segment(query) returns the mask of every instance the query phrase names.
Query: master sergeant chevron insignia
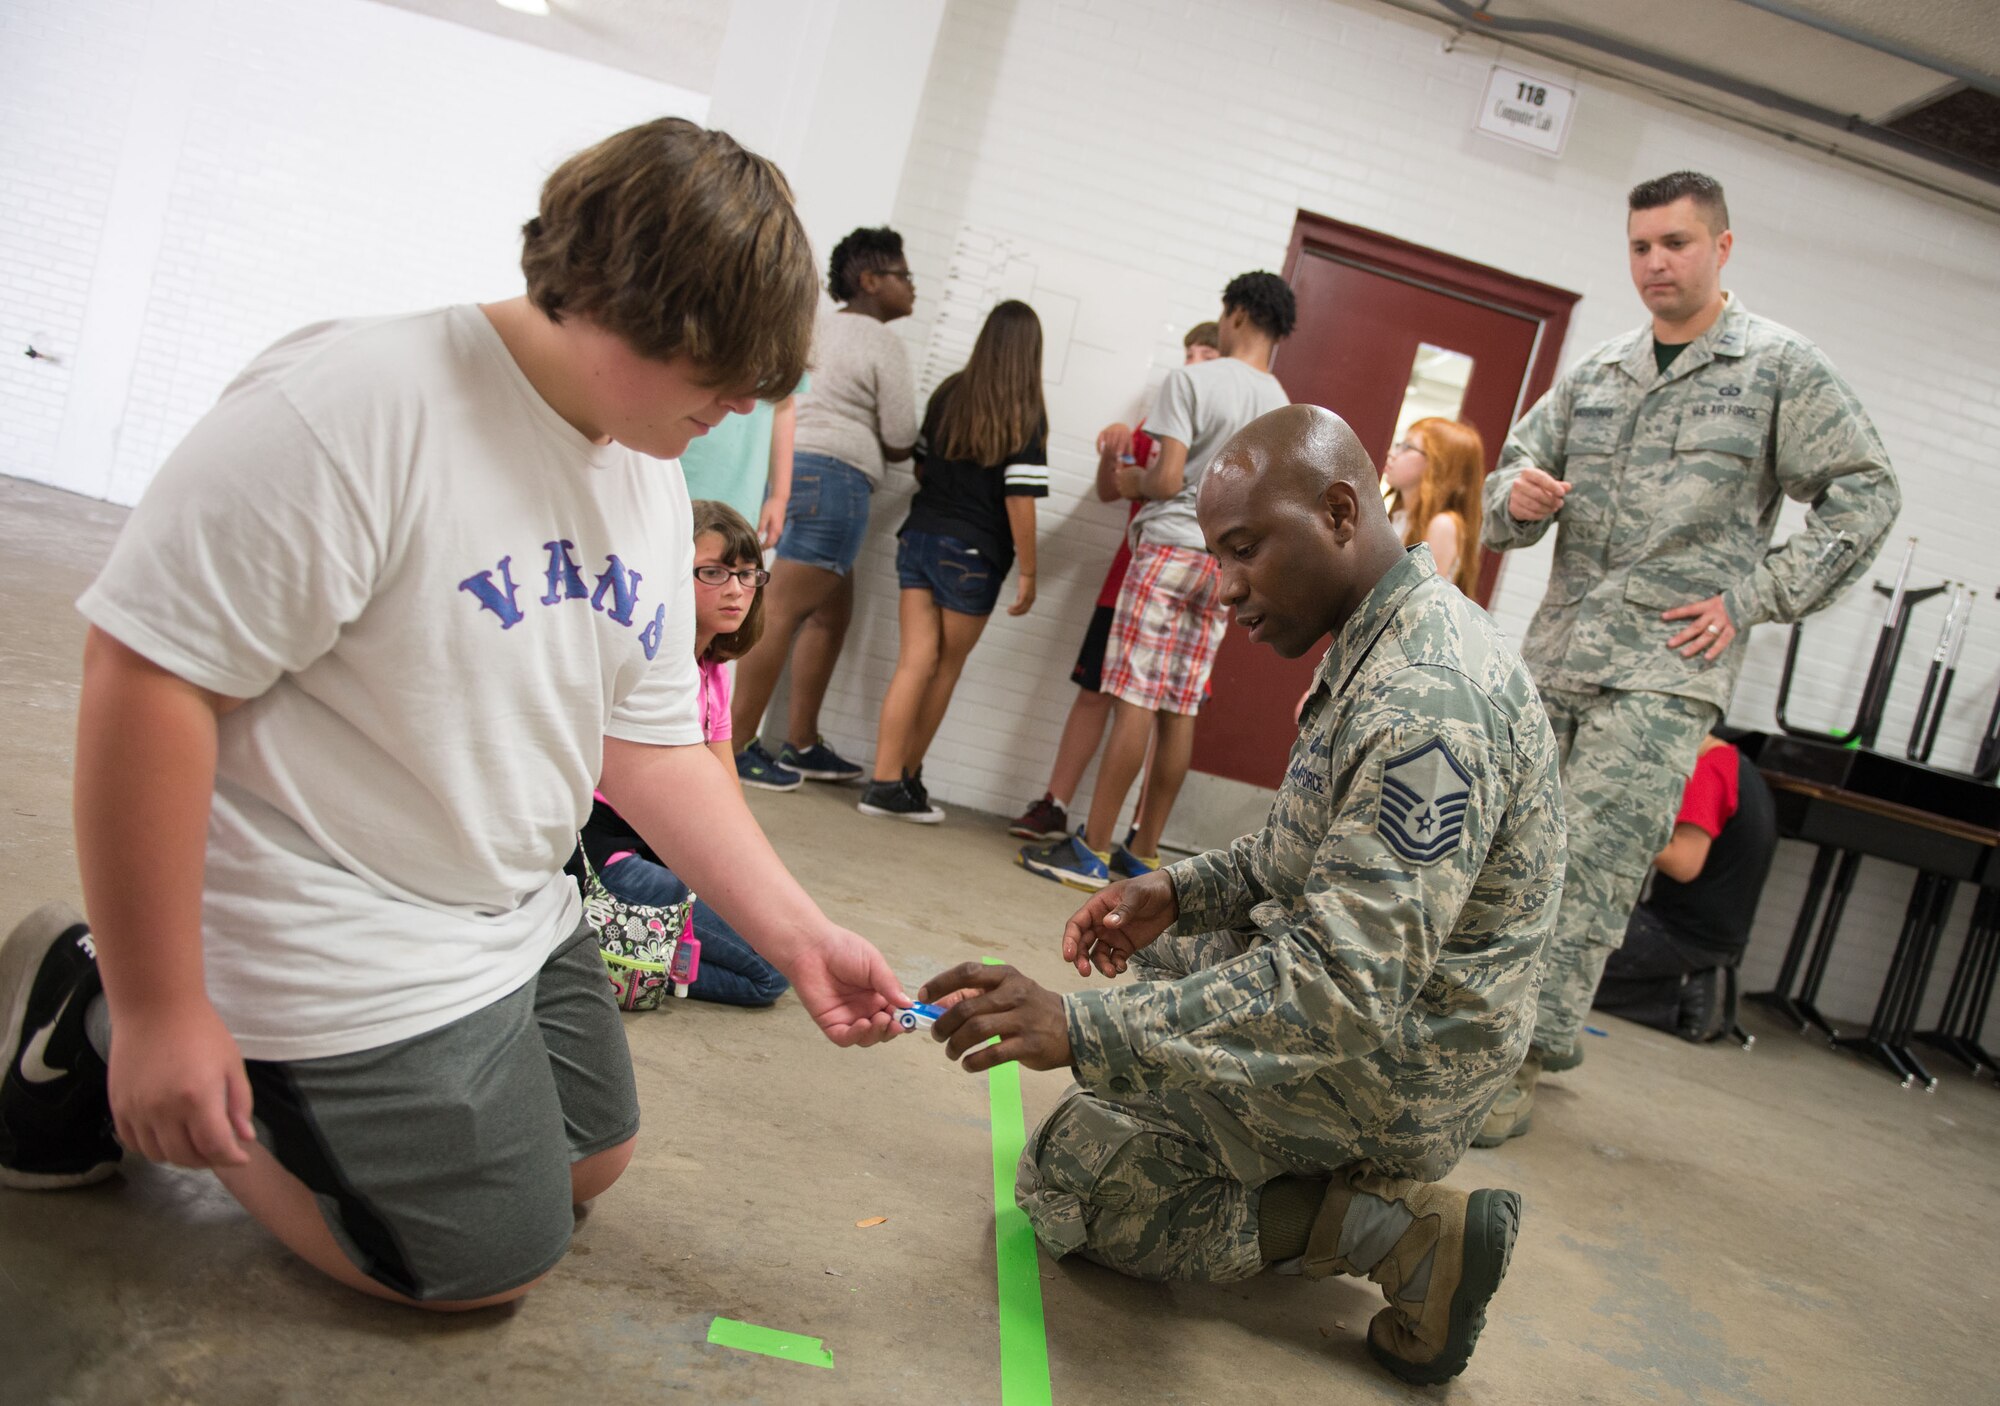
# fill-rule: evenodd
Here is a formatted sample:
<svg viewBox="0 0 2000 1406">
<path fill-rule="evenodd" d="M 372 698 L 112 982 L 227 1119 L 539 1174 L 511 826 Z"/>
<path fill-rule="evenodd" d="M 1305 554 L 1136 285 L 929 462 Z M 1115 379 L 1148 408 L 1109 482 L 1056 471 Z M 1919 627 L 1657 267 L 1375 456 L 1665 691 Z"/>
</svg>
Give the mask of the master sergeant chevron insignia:
<svg viewBox="0 0 2000 1406">
<path fill-rule="evenodd" d="M 1460 841 L 1472 778 L 1440 738 L 1434 738 L 1389 761 L 1384 767 L 1378 811 L 1377 831 L 1396 853 L 1415 864 L 1430 865 L 1454 851 Z"/>
</svg>

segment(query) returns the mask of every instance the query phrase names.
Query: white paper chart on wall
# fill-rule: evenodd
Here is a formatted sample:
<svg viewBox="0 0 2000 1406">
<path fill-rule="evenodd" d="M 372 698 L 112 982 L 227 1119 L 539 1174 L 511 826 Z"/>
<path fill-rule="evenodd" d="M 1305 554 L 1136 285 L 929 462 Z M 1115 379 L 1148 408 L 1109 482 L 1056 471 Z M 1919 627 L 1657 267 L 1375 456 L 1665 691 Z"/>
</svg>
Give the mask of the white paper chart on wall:
<svg viewBox="0 0 2000 1406">
<path fill-rule="evenodd" d="M 1169 291 L 1161 280 L 1100 259 L 1042 245 L 1015 234 L 967 225 L 959 228 L 918 374 L 920 395 L 927 397 L 939 382 L 965 365 L 988 311 L 1000 301 L 1014 297 L 1031 304 L 1042 323 L 1044 346 L 1043 376 L 1053 428 L 1095 425 L 1124 411 L 1166 368 L 1154 365 L 1168 343 L 1177 351 L 1179 334 L 1168 326 Z"/>
<path fill-rule="evenodd" d="M 1033 269 L 1010 237 L 962 227 L 955 245 L 918 379 L 920 394 L 927 397 L 944 378 L 965 365 L 988 310 L 1004 297 L 1027 297 L 1033 287 Z"/>
<path fill-rule="evenodd" d="M 1020 240 L 1008 234 L 966 227 L 959 231 L 919 378 L 921 394 L 928 395 L 940 381 L 965 365 L 987 314 L 996 303 L 1011 298 L 1031 303 L 1043 323 L 1045 381 L 1048 386 L 1062 385 L 1077 308 L 1077 298 L 1057 291 L 1039 276 L 1038 262 Z"/>
</svg>

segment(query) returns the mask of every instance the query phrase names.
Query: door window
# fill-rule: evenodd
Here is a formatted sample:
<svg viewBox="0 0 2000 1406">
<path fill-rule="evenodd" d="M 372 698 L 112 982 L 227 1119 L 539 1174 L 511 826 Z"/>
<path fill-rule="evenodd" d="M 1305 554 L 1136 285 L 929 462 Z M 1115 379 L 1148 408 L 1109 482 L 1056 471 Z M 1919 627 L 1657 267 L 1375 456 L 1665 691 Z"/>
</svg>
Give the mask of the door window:
<svg viewBox="0 0 2000 1406">
<path fill-rule="evenodd" d="M 1474 364 L 1472 356 L 1427 343 L 1420 343 L 1415 354 L 1391 442 L 1400 442 L 1414 422 L 1429 417 L 1459 419 Z"/>
</svg>

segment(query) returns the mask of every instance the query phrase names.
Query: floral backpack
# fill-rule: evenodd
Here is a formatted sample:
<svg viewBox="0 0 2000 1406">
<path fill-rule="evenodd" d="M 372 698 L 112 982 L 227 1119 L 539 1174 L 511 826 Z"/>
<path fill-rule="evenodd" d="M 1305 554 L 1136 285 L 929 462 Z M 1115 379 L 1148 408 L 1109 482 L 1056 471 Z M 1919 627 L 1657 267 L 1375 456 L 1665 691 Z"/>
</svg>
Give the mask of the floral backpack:
<svg viewBox="0 0 2000 1406">
<path fill-rule="evenodd" d="M 665 907 L 628 903 L 613 896 L 603 884 L 595 866 L 580 846 L 583 874 L 582 887 L 584 915 L 598 936 L 601 954 L 617 1001 L 624 1011 L 655 1010 L 678 983 L 682 995 L 694 975 L 689 961 L 694 945 L 691 935 L 693 896 Z"/>
</svg>

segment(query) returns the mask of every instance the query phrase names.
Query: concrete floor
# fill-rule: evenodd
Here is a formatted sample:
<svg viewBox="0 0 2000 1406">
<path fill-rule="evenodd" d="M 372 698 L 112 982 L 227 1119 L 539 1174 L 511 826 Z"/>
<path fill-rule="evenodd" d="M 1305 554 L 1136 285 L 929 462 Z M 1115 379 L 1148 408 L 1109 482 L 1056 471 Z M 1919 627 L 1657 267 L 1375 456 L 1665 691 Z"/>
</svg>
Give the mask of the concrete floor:
<svg viewBox="0 0 2000 1406">
<path fill-rule="evenodd" d="M 446 1319 L 389 1307 L 321 1282 L 251 1224 L 209 1176 L 132 1163 L 107 1185 L 59 1195 L 0 1194 L 0 1401 L 84 1403 L 643 1400 L 986 1403 L 1000 1401 L 987 1092 L 916 1040 L 864 1052 L 828 1047 L 790 1001 L 754 1014 L 690 1003 L 626 1019 L 647 1117 L 634 1167 L 580 1225 L 571 1258 L 517 1308 Z M 1055 1403 L 1337 1401 L 1809 1403 L 1992 1402 L 2000 1228 L 2000 1090 L 1953 1075 L 1927 1097 L 1752 1015 L 1756 1050 L 1691 1046 L 1612 1020 L 1580 1070 L 1544 1081 L 1535 1133 L 1496 1152 L 1471 1152 L 1452 1180 L 1518 1188 L 1526 1204 L 1522 1238 L 1472 1368 L 1445 1392 L 1405 1391 L 1366 1359 L 1361 1333 L 1379 1301 L 1365 1283 L 1262 1278 L 1232 1287 L 1146 1286 L 1082 1263 L 1041 1262 Z M 811 787 L 752 800 L 782 854 L 831 914 L 876 939 L 908 984 L 969 956 L 992 953 L 1062 988 L 1077 981 L 1053 953 L 1072 894 L 1017 870 L 999 818 L 958 812 L 933 830 L 857 818 L 848 792 Z M 70 607 L 115 535 L 121 511 L 0 477 L 0 922 L 50 897 L 77 900 L 67 790 L 81 623 Z M 836 1356 L 829 1372 L 707 1345 L 716 1314 L 823 1337 Z M 1024 1075 L 1027 1114 L 1036 1119 L 1063 1088 L 1057 1075 Z"/>
</svg>

